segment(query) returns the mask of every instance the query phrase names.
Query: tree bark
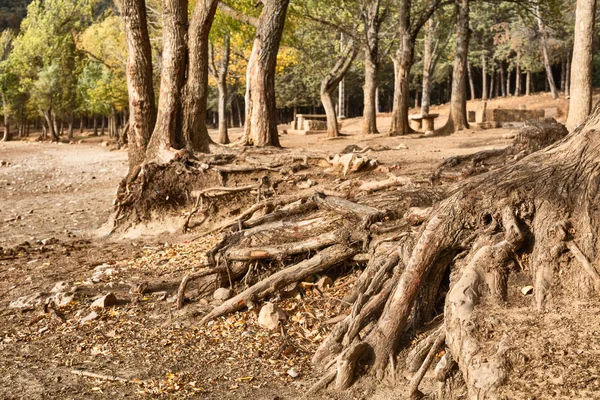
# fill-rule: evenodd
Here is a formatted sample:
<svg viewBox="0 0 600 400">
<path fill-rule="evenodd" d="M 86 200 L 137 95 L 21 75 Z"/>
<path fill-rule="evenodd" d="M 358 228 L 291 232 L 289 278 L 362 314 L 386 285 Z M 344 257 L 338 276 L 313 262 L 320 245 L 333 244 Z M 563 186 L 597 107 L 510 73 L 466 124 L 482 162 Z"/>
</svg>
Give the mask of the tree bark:
<svg viewBox="0 0 600 400">
<path fill-rule="evenodd" d="M 526 96 L 530 96 L 531 94 L 531 83 L 532 75 L 531 71 L 528 70 L 526 73 L 526 83 L 525 94 Z"/>
<path fill-rule="evenodd" d="M 4 132 L 2 141 L 11 141 L 12 139 L 10 131 L 9 120 L 9 108 L 7 102 L 6 96 L 3 92 L 0 98 L 2 98 L 3 108 L 4 128 Z"/>
<path fill-rule="evenodd" d="M 155 127 L 147 147 L 146 159 L 161 162 L 166 162 L 172 157 L 173 149 L 181 148 L 183 140 L 180 136 L 182 125 L 181 117 L 182 113 L 181 93 L 183 88 L 186 70 L 186 36 L 188 4 L 188 0 L 163 0 L 162 20 L 163 24 L 162 31 L 163 44 L 161 77 L 158 110 Z"/>
<path fill-rule="evenodd" d="M 470 128 L 467 121 L 466 94 L 467 57 L 469 41 L 469 0 L 456 0 L 456 5 L 457 25 L 455 59 L 453 71 L 449 118 L 447 123 L 440 131 L 443 135 Z"/>
<path fill-rule="evenodd" d="M 95 115 L 93 121 L 93 134 L 94 136 L 98 136 L 98 126 L 97 115 Z"/>
<path fill-rule="evenodd" d="M 500 65 L 500 72 L 499 70 L 500 75 L 500 79 L 499 84 L 501 92 L 501 95 L 504 99 L 507 95 L 506 83 L 507 81 L 506 76 L 506 72 L 505 67 L 503 62 L 501 62 Z"/>
<path fill-rule="evenodd" d="M 217 83 L 218 90 L 219 94 L 218 99 L 218 106 L 219 132 L 218 143 L 223 144 L 228 144 L 229 142 L 227 122 L 227 78 L 229 65 L 230 51 L 230 35 L 227 31 L 223 39 L 223 50 L 220 62 L 218 66 L 215 63 L 212 45 L 209 44 L 209 71 Z"/>
<path fill-rule="evenodd" d="M 408 32 L 400 33 L 400 48 L 398 49 L 394 58 L 395 74 L 394 97 L 394 104 L 392 112 L 392 118 L 389 133 L 390 136 L 403 135 L 410 133 L 412 130 L 409 125 L 408 121 L 409 99 L 409 85 L 410 71 L 413 63 L 414 53 L 414 42 L 409 36 Z"/>
<path fill-rule="evenodd" d="M 517 62 L 515 70 L 516 71 L 515 82 L 515 87 L 514 96 L 520 96 L 521 94 L 521 71 L 519 63 Z"/>
<path fill-rule="evenodd" d="M 422 89 L 421 112 L 422 115 L 428 115 L 431 102 L 431 84 L 432 86 L 431 74 L 433 70 L 433 44 L 435 33 L 435 27 L 433 17 L 428 20 L 425 31 L 423 55 L 423 68 Z"/>
<path fill-rule="evenodd" d="M 379 32 L 381 24 L 380 13 L 380 0 L 366 0 L 364 4 L 362 12 L 365 31 L 365 69 L 364 98 L 363 119 L 362 134 L 374 134 L 378 133 L 376 119 L 377 110 L 376 105 L 376 94 L 378 86 L 379 62 Z"/>
<path fill-rule="evenodd" d="M 339 135 L 338 124 L 335 109 L 332 98 L 332 94 L 352 64 L 357 54 L 357 50 L 352 39 L 350 41 L 343 51 L 340 57 L 334 66 L 324 78 L 321 82 L 321 88 L 320 90 L 321 100 L 327 116 L 327 137 L 338 137 Z"/>
<path fill-rule="evenodd" d="M 72 114 L 69 116 L 68 127 L 67 136 L 68 140 L 72 140 L 73 138 L 73 131 L 74 117 Z"/>
<path fill-rule="evenodd" d="M 208 88 L 208 36 L 213 22 L 218 0 L 201 0 L 197 2 L 192 16 L 188 32 L 189 52 L 188 74 L 185 86 L 183 105 L 183 138 L 186 148 L 192 151 L 208 152 L 211 141 L 206 126 L 206 116 Z"/>
<path fill-rule="evenodd" d="M 156 110 L 152 77 L 152 58 L 147 23 L 145 0 L 120 0 L 121 12 L 125 27 L 128 48 L 127 71 L 130 116 L 128 141 L 129 163 L 129 171 L 131 172 L 144 161 L 147 145 L 154 128 L 156 120 Z"/>
<path fill-rule="evenodd" d="M 569 103 L 569 112 L 566 124 L 567 129 L 570 131 L 582 124 L 591 112 L 592 104 L 592 86 L 593 64 L 593 41 L 595 24 L 596 8 L 596 0 L 577 0 L 575 31 L 573 51 L 573 62 L 570 73 L 571 76 L 570 83 L 573 89 L 573 94 L 570 98 Z"/>
<path fill-rule="evenodd" d="M 567 60 L 566 82 L 565 87 L 565 96 L 570 96 L 571 80 L 571 76 L 572 56 L 571 52 L 569 52 Z"/>
<path fill-rule="evenodd" d="M 495 80 L 495 78 L 496 72 L 494 63 L 492 63 L 491 68 L 490 78 L 489 87 L 489 97 L 491 100 L 494 96 Z"/>
<path fill-rule="evenodd" d="M 247 111 L 246 115 L 245 138 L 247 144 L 258 146 L 280 146 L 277 129 L 275 87 L 275 71 L 278 52 L 286 16 L 289 0 L 263 0 L 263 9 L 260 15 L 251 55 L 247 69 L 247 75 L 248 95 L 246 107 Z"/>
<path fill-rule="evenodd" d="M 546 37 L 546 34 L 539 7 L 539 5 L 536 5 L 535 10 L 538 27 L 539 32 L 540 36 L 543 59 L 547 77 L 547 81 L 553 98 L 557 100 L 558 95 L 550 63 L 549 55 Z"/>
<path fill-rule="evenodd" d="M 44 111 L 43 113 L 48 129 L 50 132 L 51 140 L 54 141 L 58 142 L 59 138 L 55 130 L 54 125 L 52 119 L 52 110 L 51 108 L 49 109 Z"/>
</svg>

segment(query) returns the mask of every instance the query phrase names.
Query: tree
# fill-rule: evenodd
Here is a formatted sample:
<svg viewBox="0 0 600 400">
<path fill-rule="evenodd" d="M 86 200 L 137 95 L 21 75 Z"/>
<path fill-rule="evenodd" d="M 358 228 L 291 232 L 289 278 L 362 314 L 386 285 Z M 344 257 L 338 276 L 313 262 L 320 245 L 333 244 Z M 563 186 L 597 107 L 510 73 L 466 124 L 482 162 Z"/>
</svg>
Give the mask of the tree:
<svg viewBox="0 0 600 400">
<path fill-rule="evenodd" d="M 376 105 L 377 101 L 376 99 L 378 84 L 378 77 L 381 60 L 380 48 L 380 31 L 385 15 L 388 11 L 386 7 L 383 11 L 381 5 L 381 0 L 364 0 L 362 3 L 362 16 L 364 28 L 365 56 L 364 62 L 365 66 L 364 101 L 362 134 L 372 134 L 379 133 L 377 129 L 376 116 L 377 112 Z"/>
<path fill-rule="evenodd" d="M 0 88 L 4 121 L 4 132 L 2 141 L 10 141 L 11 137 L 9 120 L 10 112 L 10 108 L 9 97 L 14 86 L 15 81 L 15 77 L 9 69 L 8 59 L 12 48 L 12 44 L 15 36 L 13 32 L 7 29 L 0 34 Z"/>
<path fill-rule="evenodd" d="M 424 8 L 415 10 L 411 5 L 412 1 L 403 0 L 398 3 L 398 26 L 397 37 L 399 42 L 397 51 L 393 58 L 395 71 L 394 102 L 392 114 L 392 121 L 390 127 L 389 134 L 393 136 L 406 134 L 411 131 L 408 122 L 410 70 L 414 62 L 414 46 L 417 35 L 423 26 L 442 2 L 441 0 L 434 0 L 424 6 Z"/>
<path fill-rule="evenodd" d="M 246 105 L 246 120 L 244 136 L 247 144 L 257 146 L 279 146 L 279 141 L 277 129 L 275 94 L 275 71 L 278 51 L 283 31 L 289 0 L 262 0 L 263 8 L 256 24 L 257 31 L 254 39 L 252 52 L 248 63 L 246 79 L 247 88 Z"/>
<path fill-rule="evenodd" d="M 438 132 L 447 134 L 468 128 L 466 104 L 467 99 L 466 92 L 467 64 L 467 57 L 469 41 L 469 0 L 457 0 L 456 3 L 457 26 L 456 39 L 455 59 L 452 78 L 452 87 L 449 116 L 448 123 Z"/>
<path fill-rule="evenodd" d="M 130 113 L 128 143 L 129 163 L 130 173 L 144 161 L 147 146 L 156 122 L 156 108 L 154 98 L 154 89 L 152 81 L 152 56 L 148 31 L 146 9 L 144 0 L 120 0 L 121 14 L 124 22 L 128 48 L 127 71 L 127 77 Z"/>
<path fill-rule="evenodd" d="M 215 58 L 213 46 L 210 44 L 209 53 L 209 70 L 212 77 L 217 83 L 218 91 L 219 136 L 218 143 L 223 144 L 229 144 L 229 140 L 227 126 L 227 76 L 229 67 L 230 51 L 230 33 L 227 29 L 223 36 L 223 47 L 219 62 L 215 64 Z"/>
<path fill-rule="evenodd" d="M 535 13 L 538 26 L 538 30 L 540 35 L 540 39 L 544 65 L 546 71 L 547 79 L 553 98 L 556 99 L 558 98 L 558 94 L 551 67 L 549 54 L 547 42 L 546 32 L 542 18 L 539 5 L 535 5 Z"/>
<path fill-rule="evenodd" d="M 593 61 L 593 43 L 596 9 L 596 0 L 577 0 L 575 28 L 575 35 L 573 51 L 573 60 L 570 73 L 570 85 L 572 94 L 569 101 L 569 112 L 566 125 L 569 130 L 572 130 L 584 122 L 591 110 L 592 106 L 592 83 Z"/>
<path fill-rule="evenodd" d="M 346 45 L 335 65 L 333 67 L 323 79 L 321 82 L 321 88 L 320 92 L 321 96 L 321 100 L 327 116 L 327 137 L 333 138 L 339 136 L 338 123 L 335 109 L 332 98 L 332 94 L 352 64 L 357 54 L 357 50 L 354 41 L 350 40 Z"/>
</svg>

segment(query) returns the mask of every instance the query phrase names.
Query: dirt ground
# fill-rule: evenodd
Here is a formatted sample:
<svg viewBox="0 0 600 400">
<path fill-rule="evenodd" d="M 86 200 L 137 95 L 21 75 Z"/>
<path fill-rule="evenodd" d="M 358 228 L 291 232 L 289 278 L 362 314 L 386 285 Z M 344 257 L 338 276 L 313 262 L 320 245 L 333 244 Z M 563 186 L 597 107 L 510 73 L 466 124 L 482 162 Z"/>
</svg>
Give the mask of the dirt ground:
<svg viewBox="0 0 600 400">
<path fill-rule="evenodd" d="M 237 313 L 201 327 L 195 317 L 211 305 L 199 301 L 176 312 L 172 297 L 182 276 L 196 265 L 215 239 L 192 241 L 196 233 L 160 232 L 133 239 L 101 236 L 99 228 L 108 220 L 118 182 L 126 173 L 127 152 L 100 145 L 105 138 L 89 138 L 78 144 L 55 144 L 19 141 L 0 144 L 0 372 L 0 399 L 172 397 L 214 399 L 231 398 L 298 399 L 318 377 L 308 360 L 328 330 L 324 321 L 348 310 L 340 300 L 353 274 L 340 279 L 325 294 L 307 289 L 301 298 L 280 298 L 280 304 L 291 316 L 289 326 L 279 332 L 264 331 L 257 323 L 256 310 Z M 426 138 L 416 134 L 399 137 L 359 135 L 360 119 L 349 120 L 344 123 L 342 139 L 328 140 L 322 135 L 299 136 L 281 135 L 282 146 L 324 156 L 339 152 L 350 144 L 366 147 L 387 146 L 392 149 L 371 154 L 381 165 L 393 167 L 396 174 L 423 178 L 446 157 L 508 146 L 516 129 L 469 130 L 447 137 Z M 553 350 L 548 357 L 531 342 L 528 357 L 546 370 L 550 387 L 527 389 L 522 398 L 563 398 L 593 398 L 599 392 L 599 366 L 573 360 L 585 353 L 600 355 L 597 324 L 585 322 L 588 348 L 570 347 L 560 340 L 570 324 L 563 310 L 548 314 L 542 321 L 522 316 L 524 329 L 560 328 L 545 335 Z M 404 395 L 396 388 L 406 383 L 401 377 L 395 385 L 385 384 L 375 391 L 367 385 L 358 385 L 347 393 L 323 392 L 317 398 L 400 399 Z M 64 307 L 44 310 L 43 301 L 59 281 L 75 295 Z M 553 101 L 546 95 L 535 95 L 526 102 L 543 108 L 558 107 L 558 119 L 564 119 L 565 100 Z M 115 294 L 119 304 L 93 315 L 89 304 L 97 297 L 110 292 Z M 9 308 L 9 304 L 21 296 L 37 295 L 31 307 Z M 563 391 L 561 384 L 574 377 L 568 371 L 588 370 L 569 390 Z M 494 100 L 490 105 L 515 108 L 526 99 Z M 383 115 L 377 120 L 381 131 L 386 132 L 390 118 Z M 76 375 L 75 370 L 105 375 L 103 379 Z M 505 333 L 528 339 L 526 330 Z M 448 109 L 439 106 L 441 124 Z M 576 314 L 577 305 L 568 305 L 569 313 Z M 233 140 L 240 134 L 240 129 L 232 129 Z M 527 365 L 523 365 L 523 379 L 527 379 Z M 147 291 L 138 290 L 141 285 L 151 286 Z M 537 390 L 542 391 L 539 396 L 529 397 Z M 115 382 L 106 377 L 123 378 Z M 408 148 L 394 149 L 403 143 Z"/>
</svg>

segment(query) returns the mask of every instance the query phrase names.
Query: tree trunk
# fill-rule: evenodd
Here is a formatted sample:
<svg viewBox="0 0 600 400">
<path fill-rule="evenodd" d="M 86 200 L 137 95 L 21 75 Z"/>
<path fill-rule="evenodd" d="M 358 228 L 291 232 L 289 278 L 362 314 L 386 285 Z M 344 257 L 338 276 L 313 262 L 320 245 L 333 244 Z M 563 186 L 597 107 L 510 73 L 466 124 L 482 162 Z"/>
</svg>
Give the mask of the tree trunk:
<svg viewBox="0 0 600 400">
<path fill-rule="evenodd" d="M 565 90 L 566 78 L 566 60 L 563 60 L 561 64 L 561 68 L 560 85 L 560 89 L 564 91 Z"/>
<path fill-rule="evenodd" d="M 84 117 L 85 116 L 81 115 L 80 120 L 80 125 L 79 123 L 80 127 L 79 125 L 80 134 L 83 134 L 84 132 Z"/>
<path fill-rule="evenodd" d="M 469 0 L 457 0 L 456 3 L 457 26 L 455 57 L 452 80 L 452 85 L 450 105 L 449 118 L 446 124 L 439 132 L 443 134 L 449 134 L 461 130 L 468 129 L 466 102 L 467 102 L 466 93 L 467 57 L 469 41 Z"/>
<path fill-rule="evenodd" d="M 421 112 L 422 115 L 428 115 L 429 113 L 431 101 L 431 87 L 432 83 L 431 74 L 433 70 L 433 44 L 435 32 L 435 27 L 433 18 L 430 18 L 427 23 L 425 33 L 423 55 L 423 68 L 422 89 Z"/>
<path fill-rule="evenodd" d="M 73 138 L 73 131 L 74 117 L 72 113 L 69 117 L 68 126 L 67 136 L 68 140 L 72 140 Z"/>
<path fill-rule="evenodd" d="M 507 96 L 511 96 L 511 72 L 507 67 L 506 74 L 506 88 L 505 97 Z"/>
<path fill-rule="evenodd" d="M 12 138 L 10 133 L 9 118 L 9 108 L 7 103 L 6 96 L 3 92 L 0 98 L 2 98 L 3 108 L 3 114 L 4 122 L 3 120 L 4 128 L 4 132 L 2 141 L 10 141 Z"/>
<path fill-rule="evenodd" d="M 188 32 L 189 48 L 189 55 L 188 72 L 183 103 L 183 138 L 186 146 L 189 150 L 207 152 L 212 141 L 208 135 L 206 124 L 206 117 L 208 89 L 208 51 L 209 41 L 208 37 L 214 18 L 218 0 L 202 0 L 197 2 L 192 16 Z"/>
<path fill-rule="evenodd" d="M 577 0 L 575 31 L 573 51 L 573 63 L 571 67 L 571 76 L 570 83 L 573 89 L 573 94 L 570 98 L 569 103 L 569 112 L 566 124 L 567 129 L 570 131 L 583 123 L 591 111 L 592 105 L 593 50 L 593 42 L 596 11 L 596 0 Z"/>
<path fill-rule="evenodd" d="M 243 127 L 244 125 L 244 119 L 242 111 L 242 107 L 241 107 L 239 98 L 237 95 L 235 98 L 236 109 L 237 111 L 238 121 L 239 127 Z"/>
<path fill-rule="evenodd" d="M 124 22 L 128 48 L 127 71 L 127 77 L 130 115 L 128 140 L 129 170 L 131 172 L 144 161 L 146 149 L 156 122 L 156 111 L 153 82 L 151 49 L 147 25 L 146 9 L 144 0 L 121 0 L 121 12 Z"/>
<path fill-rule="evenodd" d="M 490 99 L 494 97 L 495 79 L 496 72 L 495 70 L 495 66 L 492 62 L 490 77 L 489 90 L 489 97 Z"/>
<path fill-rule="evenodd" d="M 365 73 L 364 96 L 363 122 L 362 129 L 362 134 L 374 134 L 378 133 L 376 121 L 376 94 L 378 83 L 378 73 L 379 68 L 377 59 L 372 55 L 368 49 L 365 52 Z"/>
<path fill-rule="evenodd" d="M 280 146 L 277 129 L 275 87 L 275 72 L 277 56 L 284 26 L 289 0 L 263 0 L 263 8 L 259 19 L 252 52 L 247 69 L 247 85 L 249 85 L 245 132 L 244 136 L 247 143 L 256 146 Z"/>
<path fill-rule="evenodd" d="M 223 144 L 229 144 L 229 140 L 227 126 L 227 77 L 229 65 L 230 49 L 230 33 L 227 31 L 223 39 L 223 50 L 220 62 L 218 66 L 215 63 L 213 49 L 209 43 L 209 71 L 217 83 L 218 91 L 218 108 L 219 132 L 218 143 Z"/>
<path fill-rule="evenodd" d="M 488 92 L 487 71 L 487 64 L 485 55 L 481 54 L 482 72 L 482 100 L 488 100 Z"/>
<path fill-rule="evenodd" d="M 400 48 L 398 49 L 394 58 L 395 75 L 394 96 L 394 103 L 389 134 L 390 136 L 403 135 L 413 132 L 408 123 L 410 71 L 413 63 L 414 51 L 414 43 L 407 32 L 399 34 L 400 42 Z"/>
<path fill-rule="evenodd" d="M 94 136 L 98 136 L 98 126 L 97 115 L 94 115 L 93 120 L 93 134 Z"/>
<path fill-rule="evenodd" d="M 535 9 L 538 28 L 540 35 L 541 44 L 543 59 L 547 77 L 547 81 L 553 98 L 557 100 L 558 95 L 550 63 L 545 28 L 541 16 L 539 5 L 536 5 Z"/>
<path fill-rule="evenodd" d="M 514 95 L 516 96 L 520 96 L 521 94 L 522 89 L 521 88 L 521 71 L 520 66 L 517 62 L 516 69 L 515 84 L 515 88 Z"/>
<path fill-rule="evenodd" d="M 186 68 L 186 36 L 188 4 L 188 0 L 163 0 L 163 23 L 162 34 L 163 42 L 162 65 L 159 100 L 155 127 L 147 147 L 146 156 L 148 160 L 155 160 L 161 162 L 169 161 L 174 154 L 172 150 L 183 147 L 183 141 L 180 135 L 183 124 L 181 120 L 182 112 L 181 94 L 184 83 Z"/>
<path fill-rule="evenodd" d="M 101 118 L 101 122 L 100 135 L 105 135 L 105 131 L 106 125 L 105 123 L 106 119 L 104 115 L 101 115 L 100 118 Z M 62 125 L 62 122 L 61 123 Z"/>
<path fill-rule="evenodd" d="M 571 52 L 568 53 L 567 62 L 566 80 L 565 89 L 565 96 L 570 96 L 571 80 L 571 76 L 572 56 Z"/>
<path fill-rule="evenodd" d="M 52 119 L 52 113 L 53 115 L 52 109 L 49 109 L 43 112 L 45 118 L 48 129 L 50 132 L 51 140 L 54 141 L 58 142 L 59 138 L 55 129 Z"/>
<path fill-rule="evenodd" d="M 530 96 L 531 94 L 531 85 L 532 75 L 531 71 L 528 70 L 526 73 L 526 83 L 525 94 L 526 96 Z"/>
<path fill-rule="evenodd" d="M 321 100 L 327 116 L 327 137 L 338 137 L 339 135 L 338 124 L 335 109 L 332 98 L 332 95 L 338 85 L 341 81 L 352 64 L 357 54 L 357 50 L 352 39 L 346 46 L 336 63 L 326 76 L 322 79 L 320 92 Z"/>
<path fill-rule="evenodd" d="M 472 74 L 472 70 L 471 65 L 467 60 L 467 70 L 469 83 L 470 93 L 470 100 L 475 100 L 476 96 L 474 82 Z"/>
</svg>

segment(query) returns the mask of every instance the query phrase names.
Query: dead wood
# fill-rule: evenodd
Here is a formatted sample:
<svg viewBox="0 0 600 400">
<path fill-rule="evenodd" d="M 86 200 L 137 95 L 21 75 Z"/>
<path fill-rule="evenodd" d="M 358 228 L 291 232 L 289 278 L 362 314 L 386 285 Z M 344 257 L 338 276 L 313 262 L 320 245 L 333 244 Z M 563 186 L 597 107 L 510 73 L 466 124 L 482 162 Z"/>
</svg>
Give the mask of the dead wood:
<svg viewBox="0 0 600 400">
<path fill-rule="evenodd" d="M 388 179 L 380 181 L 371 181 L 365 182 L 359 186 L 358 191 L 361 192 L 365 192 L 369 193 L 397 186 L 411 186 L 414 184 L 410 178 L 399 176 L 395 176 L 391 174 Z"/>
<path fill-rule="evenodd" d="M 284 269 L 266 278 L 212 310 L 209 314 L 202 318 L 201 323 L 205 323 L 218 317 L 241 309 L 245 306 L 247 302 L 259 300 L 278 291 L 282 288 L 294 282 L 297 282 L 307 277 L 326 270 L 331 267 L 351 257 L 355 254 L 355 250 L 345 245 L 340 244 L 336 244 L 325 249 L 310 258 L 299 263 Z"/>
<path fill-rule="evenodd" d="M 442 328 L 436 335 L 436 339 L 433 344 L 430 348 L 425 359 L 423 363 L 417 372 L 411 380 L 409 387 L 409 399 L 417 399 L 418 387 L 424 376 L 434 359 L 437 353 L 443 345 L 445 340 L 445 330 Z"/>
<path fill-rule="evenodd" d="M 115 375 L 111 375 L 95 373 L 83 370 L 74 369 L 69 372 L 76 375 L 102 380 L 109 381 L 116 381 L 129 383 L 140 384 L 144 382 L 139 379 L 131 379 L 120 377 Z"/>
</svg>

